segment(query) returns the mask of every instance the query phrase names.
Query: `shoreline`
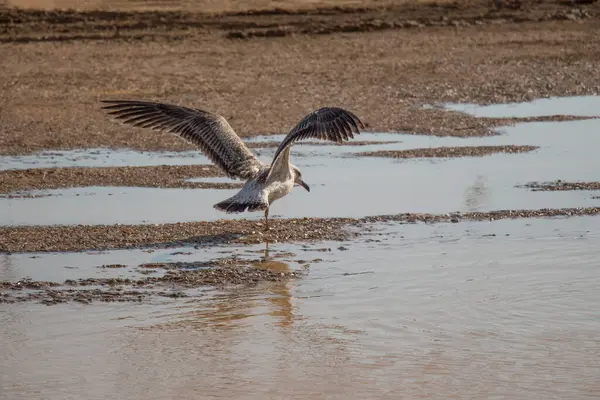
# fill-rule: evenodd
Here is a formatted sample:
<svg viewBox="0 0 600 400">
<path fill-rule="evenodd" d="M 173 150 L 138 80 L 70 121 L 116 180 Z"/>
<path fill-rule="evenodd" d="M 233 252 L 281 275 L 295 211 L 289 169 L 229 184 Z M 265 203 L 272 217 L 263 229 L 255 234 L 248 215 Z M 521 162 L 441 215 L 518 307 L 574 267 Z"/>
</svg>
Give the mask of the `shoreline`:
<svg viewBox="0 0 600 400">
<path fill-rule="evenodd" d="M 261 220 L 222 220 L 211 221 L 137 225 L 72 225 L 0 227 L 0 253 L 81 251 L 146 248 L 169 248 L 191 246 L 213 246 L 235 244 L 247 245 L 268 242 L 279 243 L 329 241 L 343 241 L 358 237 L 369 231 L 368 226 L 377 223 L 457 223 L 471 221 L 493 221 L 505 219 L 517 219 L 592 216 L 600 214 L 600 207 L 579 207 L 575 208 L 516 210 L 499 210 L 486 212 L 450 213 L 441 214 L 409 213 L 390 215 L 370 216 L 362 218 L 302 218 L 274 219 L 269 221 L 270 229 L 269 233 L 263 233 L 264 227 Z M 366 228 L 363 233 L 349 228 Z"/>
<path fill-rule="evenodd" d="M 101 147 L 146 150 L 192 150 L 196 148 L 173 135 L 123 126 L 112 120 L 100 109 L 100 99 L 127 98 L 150 100 L 201 108 L 224 115 L 241 138 L 285 133 L 310 111 L 325 105 L 344 107 L 354 112 L 367 124 L 365 132 L 401 132 L 412 134 L 467 137 L 493 135 L 493 129 L 518 120 L 477 118 L 458 112 L 440 109 L 437 105 L 445 103 L 489 104 L 526 101 L 557 96 L 591 95 L 600 93 L 600 3 L 572 6 L 546 0 L 516 9 L 495 9 L 490 1 L 395 4 L 367 2 L 365 7 L 308 7 L 301 2 L 291 2 L 291 10 L 233 11 L 207 16 L 183 12 L 100 12 L 21 10 L 0 10 L 0 20 L 6 22 L 6 30 L 0 33 L 0 47 L 5 55 L 0 62 L 0 70 L 6 78 L 0 85 L 0 117 L 4 123 L 0 135 L 0 154 L 30 154 L 36 151 Z M 226 38 L 233 31 L 255 32 L 243 39 Z M 574 117 L 553 116 L 519 120 L 566 120 Z M 125 32 L 142 30 L 139 40 L 127 39 Z M 18 37 L 36 35 L 47 40 L 26 42 Z M 260 30 L 291 32 L 280 35 L 274 33 L 256 36 Z M 57 32 L 75 37 L 51 40 Z M 85 34 L 109 34 L 89 41 Z M 406 21 L 416 21 L 417 26 L 403 28 Z M 119 36 L 115 36 L 113 25 L 119 26 Z"/>
</svg>

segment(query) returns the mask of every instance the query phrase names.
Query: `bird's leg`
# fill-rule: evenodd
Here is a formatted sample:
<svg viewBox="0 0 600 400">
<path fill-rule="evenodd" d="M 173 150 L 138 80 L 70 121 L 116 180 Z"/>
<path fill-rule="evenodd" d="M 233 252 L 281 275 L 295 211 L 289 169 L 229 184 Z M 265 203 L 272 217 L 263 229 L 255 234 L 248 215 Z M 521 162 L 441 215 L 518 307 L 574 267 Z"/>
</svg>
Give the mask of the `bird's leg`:
<svg viewBox="0 0 600 400">
<path fill-rule="evenodd" d="M 267 207 L 265 211 L 265 231 L 268 231 L 269 230 L 268 221 L 268 216 L 269 208 Z"/>
</svg>

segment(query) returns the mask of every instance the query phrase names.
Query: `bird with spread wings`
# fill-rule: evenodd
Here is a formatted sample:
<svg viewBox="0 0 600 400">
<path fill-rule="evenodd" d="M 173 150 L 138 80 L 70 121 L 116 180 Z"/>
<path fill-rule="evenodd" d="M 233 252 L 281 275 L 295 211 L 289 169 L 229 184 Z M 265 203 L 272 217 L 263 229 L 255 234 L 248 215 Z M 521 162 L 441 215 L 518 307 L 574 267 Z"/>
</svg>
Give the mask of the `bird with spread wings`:
<svg viewBox="0 0 600 400">
<path fill-rule="evenodd" d="M 316 110 L 305 116 L 285 137 L 278 147 L 270 165 L 258 159 L 239 137 L 224 117 L 216 113 L 169 104 L 143 101 L 119 100 L 103 100 L 107 105 L 103 107 L 116 119 L 133 126 L 172 133 L 196 145 L 227 177 L 247 181 L 242 189 L 235 195 L 214 205 L 217 210 L 229 213 L 238 213 L 246 211 L 264 211 L 266 229 L 268 230 L 268 218 L 269 208 L 272 203 L 290 193 L 294 186 L 298 185 L 310 192 L 309 186 L 302 180 L 302 174 L 296 166 L 290 163 L 290 151 L 293 143 L 309 138 L 334 141 L 339 143 L 354 137 L 364 126 L 360 119 L 352 112 L 336 107 L 324 107 Z"/>
</svg>

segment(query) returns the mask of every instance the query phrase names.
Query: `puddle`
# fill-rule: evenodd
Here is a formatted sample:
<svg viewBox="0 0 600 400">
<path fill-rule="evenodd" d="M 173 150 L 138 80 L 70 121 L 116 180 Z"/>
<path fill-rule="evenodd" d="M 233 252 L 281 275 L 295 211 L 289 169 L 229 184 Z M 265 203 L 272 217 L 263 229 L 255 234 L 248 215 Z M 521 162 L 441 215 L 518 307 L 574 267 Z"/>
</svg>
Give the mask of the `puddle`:
<svg viewBox="0 0 600 400">
<path fill-rule="evenodd" d="M 9 281 L 14 282 L 25 279 L 59 282 L 69 279 L 96 278 L 120 278 L 141 277 L 139 270 L 140 266 L 151 269 L 151 264 L 172 264 L 180 268 L 188 268 L 184 265 L 200 265 L 221 258 L 261 260 L 264 256 L 265 248 L 264 244 L 253 246 L 205 247 L 201 248 L 187 247 L 163 249 L 136 249 L 101 251 L 70 252 L 30 253 L 0 253 L 0 281 Z M 307 259 L 300 245 L 280 245 L 268 252 L 269 258 L 287 260 L 292 263 L 301 258 Z"/>
<path fill-rule="evenodd" d="M 598 194 L 591 191 L 534 192 L 516 187 L 534 181 L 600 181 L 600 160 L 595 151 L 600 145 L 600 120 L 581 121 L 524 123 L 501 129 L 501 135 L 481 138 L 460 138 L 405 135 L 389 135 L 404 142 L 387 145 L 360 146 L 360 151 L 388 150 L 443 146 L 526 145 L 541 146 L 533 152 L 520 154 L 497 154 L 478 158 L 397 160 L 380 158 L 357 158 L 350 156 L 357 151 L 343 146 L 309 146 L 294 148 L 293 162 L 302 169 L 305 181 L 311 186 L 311 193 L 296 188 L 291 194 L 273 204 L 270 215 L 286 217 L 358 217 L 370 215 L 412 212 L 434 213 L 484 211 L 503 209 L 530 209 L 597 206 L 599 200 L 592 197 Z M 261 218 L 262 213 L 222 214 L 213 209 L 214 204 L 236 193 L 236 189 L 228 190 L 90 187 L 32 192 L 46 197 L 18 199 L 0 198 L 0 225 L 88 224 L 126 224 L 213 220 L 225 218 Z M 264 160 L 276 149 L 264 149 Z"/>
<path fill-rule="evenodd" d="M 175 165 L 188 165 L 211 164 L 210 160 L 199 151 L 169 152 L 160 152 L 125 150 L 100 149 L 89 149 L 44 151 L 29 155 L 8 156 L 0 155 L 0 170 L 16 170 L 34 168 L 82 167 L 111 167 L 134 166 Z M 382 145 L 346 146 L 337 146 L 332 143 L 323 142 L 322 146 L 300 144 L 294 148 L 299 157 L 307 157 L 315 152 L 319 154 L 328 153 L 333 155 L 359 151 L 363 149 L 380 148 Z M 396 135 L 383 133 L 364 133 L 356 136 L 357 140 L 364 141 L 389 142 L 394 145 L 399 139 Z M 286 135 L 277 135 L 273 136 L 260 136 L 243 140 L 249 143 L 264 143 L 283 140 Z M 253 151 L 261 157 L 264 156 L 267 160 L 275 154 L 276 148 L 254 148 Z"/>
<path fill-rule="evenodd" d="M 187 260 L 182 256 L 171 256 L 176 250 L 170 249 L 166 251 L 149 252 L 142 250 L 129 250 L 106 252 L 101 251 L 81 252 L 33 253 L 0 254 L 0 281 L 16 281 L 24 279 L 30 279 L 38 281 L 45 281 L 62 282 L 68 279 L 99 278 L 138 278 L 143 275 L 135 270 L 140 264 L 159 262 L 173 262 Z M 110 267 L 122 264 L 122 267 Z"/>
<path fill-rule="evenodd" d="M 218 189 L 214 190 L 134 188 L 124 187 L 88 187 L 56 190 L 33 191 L 28 193 L 34 195 L 47 195 L 39 198 L 0 199 L 0 204 L 5 201 L 0 207 L 0 224 L 5 225 L 103 224 L 164 223 L 189 220 L 194 221 L 231 217 L 226 214 L 218 215 L 212 205 L 234 194 L 237 190 Z M 29 201 L 44 199 L 43 203 L 34 204 Z M 233 218 L 242 218 L 245 216 L 235 214 Z M 258 213 L 249 215 L 258 218 Z"/>
<path fill-rule="evenodd" d="M 195 151 L 177 152 L 153 152 L 129 150 L 95 149 L 80 149 L 76 150 L 44 151 L 28 155 L 9 156 L 5 155 L 0 156 L 0 170 L 7 170 L 37 168 L 78 167 L 116 167 L 127 166 L 180 165 L 189 165 L 206 164 L 208 160 L 202 154 Z"/>
<path fill-rule="evenodd" d="M 531 102 L 517 103 L 498 104 L 482 106 L 475 104 L 443 104 L 443 107 L 448 109 L 467 113 L 476 117 L 497 118 L 514 118 L 541 117 L 557 115 L 586 116 L 595 117 L 600 116 L 600 96 L 574 96 L 570 97 L 558 97 L 543 99 L 538 99 Z"/>
<path fill-rule="evenodd" d="M 380 225 L 371 237 L 356 243 L 321 243 L 306 249 L 332 248 L 326 252 L 302 251 L 303 246 L 271 245 L 271 251 L 294 252 L 299 257 L 325 259 L 311 266 L 305 279 L 218 292 L 199 299 L 170 299 L 138 304 L 64 304 L 47 307 L 34 304 L 3 305 L 0 314 L 0 334 L 11 346 L 0 346 L 0 356 L 10 368 L 4 370 L 0 390 L 11 399 L 36 397 L 43 385 L 45 399 L 63 399 L 65 392 L 79 398 L 91 393 L 104 398 L 172 398 L 172 394 L 209 397 L 274 397 L 313 398 L 325 395 L 346 398 L 377 398 L 401 392 L 406 398 L 471 396 L 520 398 L 537 397 L 593 398 L 598 391 L 596 371 L 600 368 L 600 315 L 598 311 L 600 276 L 600 216 L 562 219 L 519 220 L 454 224 Z M 151 253 L 117 251 L 81 257 L 77 264 L 138 263 L 151 259 L 187 259 L 207 256 L 204 250 L 188 250 L 194 254 L 170 256 L 172 249 Z M 27 255 L 12 255 L 14 276 L 28 275 Z M 235 250 L 240 254 L 259 256 L 260 246 Z M 286 269 L 286 258 L 276 260 L 274 268 Z M 49 263 L 60 266 L 67 260 L 56 261 Z"/>
</svg>

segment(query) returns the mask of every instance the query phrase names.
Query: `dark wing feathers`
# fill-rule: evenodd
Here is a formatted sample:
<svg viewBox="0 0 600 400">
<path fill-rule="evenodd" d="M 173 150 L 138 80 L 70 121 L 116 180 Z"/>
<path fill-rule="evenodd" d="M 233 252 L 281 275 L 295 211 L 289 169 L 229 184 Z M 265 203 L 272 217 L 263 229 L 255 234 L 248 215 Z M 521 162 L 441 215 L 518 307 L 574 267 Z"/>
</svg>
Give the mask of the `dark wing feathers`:
<svg viewBox="0 0 600 400">
<path fill-rule="evenodd" d="M 359 134 L 364 125 L 356 115 L 349 111 L 336 107 L 324 107 L 313 112 L 304 117 L 288 134 L 281 143 L 274 156 L 272 164 L 274 164 L 281 153 L 295 142 L 310 138 L 315 138 L 340 142 L 354 138 L 354 133 Z"/>
<path fill-rule="evenodd" d="M 205 111 L 168 104 L 140 101 L 118 100 L 104 100 L 103 103 L 109 103 L 103 109 L 110 110 L 108 114 L 125 123 L 138 127 L 164 131 L 175 134 L 192 143 L 196 144 L 205 155 L 231 178 L 249 179 L 254 176 L 265 167 L 265 164 L 256 158 L 255 154 L 251 152 L 229 124 L 223 116 Z"/>
</svg>

